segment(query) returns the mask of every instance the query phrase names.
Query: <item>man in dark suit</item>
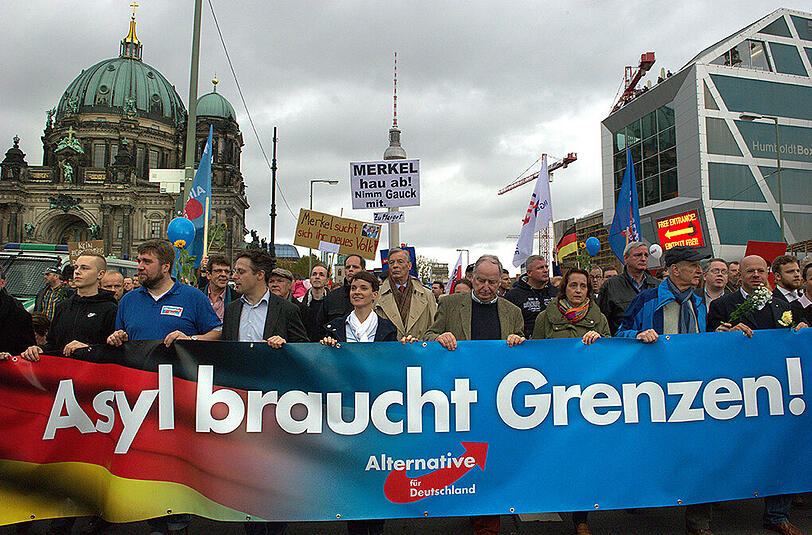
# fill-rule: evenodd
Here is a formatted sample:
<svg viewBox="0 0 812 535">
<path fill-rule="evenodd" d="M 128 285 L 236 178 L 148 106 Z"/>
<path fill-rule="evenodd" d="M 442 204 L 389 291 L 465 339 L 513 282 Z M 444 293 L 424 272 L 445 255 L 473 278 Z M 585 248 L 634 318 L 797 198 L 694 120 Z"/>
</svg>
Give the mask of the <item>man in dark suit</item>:
<svg viewBox="0 0 812 535">
<path fill-rule="evenodd" d="M 274 263 L 270 255 L 263 249 L 248 249 L 238 255 L 235 261 L 233 273 L 236 289 L 243 295 L 225 306 L 221 340 L 247 342 L 266 342 L 269 346 L 278 349 L 288 342 L 308 342 L 299 307 L 269 291 L 268 284 Z M 285 522 L 248 522 L 244 524 L 247 535 L 282 535 L 287 527 Z"/>
<path fill-rule="evenodd" d="M 808 325 L 812 325 L 812 263 L 805 265 L 802 271 L 803 292 L 799 299 L 791 304 L 791 308 L 795 322 L 802 321 Z"/>
<path fill-rule="evenodd" d="M 732 312 L 750 295 L 758 288 L 767 284 L 767 265 L 764 259 L 754 254 L 741 259 L 741 289 L 712 301 L 707 323 L 707 330 L 720 332 L 735 330 L 743 331 L 749 337 L 753 337 L 753 330 L 784 328 L 788 327 L 779 322 L 785 312 L 790 311 L 790 306 L 786 299 L 778 297 L 780 290 L 776 289 L 772 298 L 762 308 L 751 311 L 741 318 L 737 324 L 733 325 L 728 321 Z M 765 496 L 765 509 L 763 519 L 765 529 L 786 535 L 801 535 L 799 529 L 789 522 L 789 517 L 792 495 Z M 802 322 L 797 325 L 796 330 L 808 326 Z"/>
<path fill-rule="evenodd" d="M 711 302 L 707 320 L 707 331 L 719 331 L 740 330 L 751 336 L 754 329 L 776 328 L 781 326 L 778 322 L 784 312 L 790 309 L 786 301 L 775 297 L 775 293 L 770 301 L 760 309 L 752 311 L 740 319 L 736 325 L 731 325 L 728 321 L 731 315 L 757 288 L 767 285 L 767 265 L 764 259 L 756 255 L 751 255 L 741 260 L 741 287 L 739 291 L 727 294 Z"/>
<path fill-rule="evenodd" d="M 308 338 L 302 321 L 299 307 L 269 292 L 267 284 L 271 274 L 273 261 L 268 253 L 259 249 L 250 249 L 239 254 L 235 261 L 233 276 L 237 291 L 243 294 L 241 298 L 230 303 L 225 308 L 223 324 L 222 340 L 243 341 L 266 341 L 271 347 L 280 348 L 286 342 L 307 342 Z"/>
<path fill-rule="evenodd" d="M 789 255 L 783 255 L 773 259 L 772 268 L 776 282 L 776 286 L 774 294 L 775 298 L 783 301 L 789 304 L 792 303 L 800 298 L 799 291 L 803 286 L 799 261 L 796 257 Z"/>
</svg>

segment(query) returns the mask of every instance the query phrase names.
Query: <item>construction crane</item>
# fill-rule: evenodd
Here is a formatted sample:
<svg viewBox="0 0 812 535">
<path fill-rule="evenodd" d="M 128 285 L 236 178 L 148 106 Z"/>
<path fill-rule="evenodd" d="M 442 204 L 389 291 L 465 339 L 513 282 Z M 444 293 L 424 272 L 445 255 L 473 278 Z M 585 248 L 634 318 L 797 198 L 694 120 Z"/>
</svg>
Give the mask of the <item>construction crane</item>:
<svg viewBox="0 0 812 535">
<path fill-rule="evenodd" d="M 616 111 L 634 98 L 637 94 L 636 86 L 642 78 L 651 68 L 655 62 L 655 52 L 642 53 L 637 69 L 631 66 L 625 66 L 624 89 L 618 100 L 612 108 L 612 112 Z"/>
<path fill-rule="evenodd" d="M 527 183 L 534 181 L 539 176 L 539 170 L 527 176 L 518 178 L 497 192 L 499 196 Z M 573 152 L 570 153 L 561 160 L 548 165 L 548 173 L 551 173 L 557 169 L 561 168 L 565 168 L 570 164 L 577 160 L 577 154 Z"/>
</svg>

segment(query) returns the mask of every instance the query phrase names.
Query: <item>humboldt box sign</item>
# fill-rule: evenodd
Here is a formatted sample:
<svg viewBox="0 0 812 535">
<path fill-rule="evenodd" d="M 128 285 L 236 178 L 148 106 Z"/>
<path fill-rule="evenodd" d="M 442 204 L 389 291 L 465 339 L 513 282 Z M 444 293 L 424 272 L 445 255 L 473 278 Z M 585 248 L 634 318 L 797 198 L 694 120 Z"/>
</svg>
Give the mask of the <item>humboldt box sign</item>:
<svg viewBox="0 0 812 535">
<path fill-rule="evenodd" d="M 294 245 L 327 251 L 338 249 L 337 252 L 344 255 L 355 254 L 374 261 L 379 240 L 381 225 L 377 224 L 339 217 L 324 213 L 301 209 L 295 234 Z"/>
<path fill-rule="evenodd" d="M 419 160 L 396 160 L 365 162 L 350 162 L 350 177 L 352 204 L 352 209 L 391 208 L 406 206 L 420 206 L 419 169 Z"/>
<path fill-rule="evenodd" d="M 662 219 L 657 220 L 657 231 L 660 244 L 665 251 L 677 246 L 702 247 L 704 244 L 701 226 L 697 211 L 693 210 L 688 212 L 678 214 Z"/>
</svg>

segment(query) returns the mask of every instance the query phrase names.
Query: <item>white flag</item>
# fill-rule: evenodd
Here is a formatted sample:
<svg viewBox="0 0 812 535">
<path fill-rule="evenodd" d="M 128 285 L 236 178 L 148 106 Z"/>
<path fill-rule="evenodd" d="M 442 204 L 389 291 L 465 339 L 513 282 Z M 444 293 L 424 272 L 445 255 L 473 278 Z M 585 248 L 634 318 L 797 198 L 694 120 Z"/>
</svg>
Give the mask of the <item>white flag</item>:
<svg viewBox="0 0 812 535">
<path fill-rule="evenodd" d="M 451 273 L 451 277 L 445 287 L 445 293 L 448 294 L 452 293 L 453 286 L 462 278 L 463 269 L 462 266 L 462 252 L 461 251 L 458 259 Z"/>
<path fill-rule="evenodd" d="M 514 267 L 520 267 L 532 253 L 535 232 L 547 227 L 552 219 L 550 190 L 546 154 L 542 158 L 542 164 L 533 193 L 530 200 L 529 206 L 525 215 L 514 255 L 513 262 Z"/>
</svg>

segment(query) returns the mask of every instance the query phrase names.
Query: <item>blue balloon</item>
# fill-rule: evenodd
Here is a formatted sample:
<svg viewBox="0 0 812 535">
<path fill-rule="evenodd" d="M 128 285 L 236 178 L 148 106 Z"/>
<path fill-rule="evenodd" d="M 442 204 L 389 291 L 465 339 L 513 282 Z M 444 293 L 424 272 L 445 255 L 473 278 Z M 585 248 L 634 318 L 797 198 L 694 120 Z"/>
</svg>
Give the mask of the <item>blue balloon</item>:
<svg viewBox="0 0 812 535">
<path fill-rule="evenodd" d="M 588 254 L 593 257 L 599 252 L 600 248 L 600 242 L 597 238 L 593 237 L 589 237 L 585 243 Z"/>
<path fill-rule="evenodd" d="M 195 228 L 193 223 L 188 219 L 184 217 L 175 217 L 169 224 L 167 228 L 167 235 L 169 240 L 174 244 L 179 240 L 184 240 L 184 248 L 190 246 L 195 237 Z"/>
</svg>

